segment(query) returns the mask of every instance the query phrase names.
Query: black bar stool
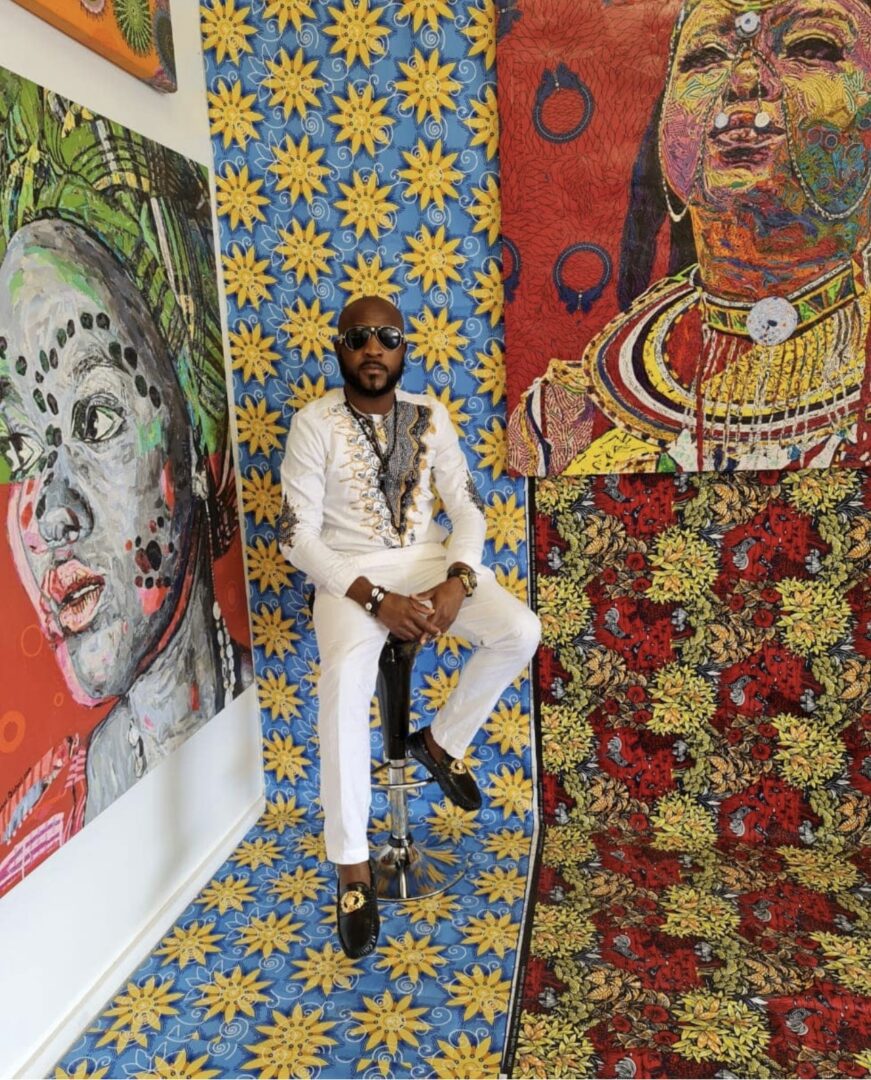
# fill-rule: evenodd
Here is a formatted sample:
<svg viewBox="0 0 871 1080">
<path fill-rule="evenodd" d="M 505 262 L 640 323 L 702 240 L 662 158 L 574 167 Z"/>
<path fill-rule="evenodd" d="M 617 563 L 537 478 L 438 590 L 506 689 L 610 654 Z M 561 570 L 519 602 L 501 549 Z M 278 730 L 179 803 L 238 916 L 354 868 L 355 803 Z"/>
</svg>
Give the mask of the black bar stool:
<svg viewBox="0 0 871 1080">
<path fill-rule="evenodd" d="M 382 727 L 385 762 L 373 771 L 373 785 L 387 789 L 391 831 L 376 849 L 374 857 L 376 891 L 380 900 L 415 900 L 446 891 L 464 875 L 464 864 L 458 851 L 429 843 L 416 842 L 411 835 L 408 811 L 408 791 L 423 787 L 432 780 L 427 774 L 423 779 L 414 775 L 419 764 L 406 756 L 406 740 L 408 735 L 413 664 L 421 645 L 416 641 L 403 641 L 390 634 L 379 657 L 379 673 L 376 688 Z"/>
</svg>

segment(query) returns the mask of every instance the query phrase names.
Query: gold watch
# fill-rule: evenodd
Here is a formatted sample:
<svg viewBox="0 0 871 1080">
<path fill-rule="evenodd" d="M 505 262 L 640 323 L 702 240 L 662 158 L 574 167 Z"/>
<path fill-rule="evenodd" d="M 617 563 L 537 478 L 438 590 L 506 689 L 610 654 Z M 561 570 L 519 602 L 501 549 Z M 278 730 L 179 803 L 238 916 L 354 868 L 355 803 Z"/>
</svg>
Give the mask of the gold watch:
<svg viewBox="0 0 871 1080">
<path fill-rule="evenodd" d="M 473 570 L 463 565 L 454 565 L 447 571 L 447 579 L 454 578 L 459 579 L 464 589 L 467 598 L 473 595 L 477 586 L 477 575 Z"/>
</svg>

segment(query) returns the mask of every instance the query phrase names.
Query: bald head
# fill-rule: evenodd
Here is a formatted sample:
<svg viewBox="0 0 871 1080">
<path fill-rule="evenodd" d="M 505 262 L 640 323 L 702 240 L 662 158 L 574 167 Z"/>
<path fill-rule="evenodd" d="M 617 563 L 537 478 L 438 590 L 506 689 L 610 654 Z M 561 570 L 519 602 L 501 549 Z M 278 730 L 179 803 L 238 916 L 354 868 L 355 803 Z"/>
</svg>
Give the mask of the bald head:
<svg viewBox="0 0 871 1080">
<path fill-rule="evenodd" d="M 402 314 L 396 306 L 388 300 L 381 297 L 363 297 L 352 301 L 346 305 L 340 314 L 338 322 L 338 328 L 340 332 L 354 325 L 386 325 L 397 326 L 404 331 L 404 322 Z"/>
</svg>

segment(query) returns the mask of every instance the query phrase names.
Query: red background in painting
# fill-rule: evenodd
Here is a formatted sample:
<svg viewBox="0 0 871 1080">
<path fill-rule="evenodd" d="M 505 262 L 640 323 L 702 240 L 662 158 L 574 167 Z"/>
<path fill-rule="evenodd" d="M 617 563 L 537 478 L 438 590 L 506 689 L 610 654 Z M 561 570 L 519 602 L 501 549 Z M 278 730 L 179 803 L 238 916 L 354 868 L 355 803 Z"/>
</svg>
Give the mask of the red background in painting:
<svg viewBox="0 0 871 1080">
<path fill-rule="evenodd" d="M 13 563 L 6 535 L 6 514 L 12 487 L 0 485 L 0 581 L 2 585 L 2 617 L 0 621 L 0 684 L 2 688 L 0 707 L 0 805 L 42 755 L 59 744 L 65 736 L 79 736 L 84 747 L 91 732 L 111 707 L 90 708 L 77 704 L 71 696 L 52 652 L 41 633 L 32 607 Z M 216 592 L 233 640 L 249 647 L 250 643 L 240 535 L 238 531 L 231 548 L 214 566 Z M 0 844 L 0 862 L 42 820 L 38 806 L 14 837 L 12 844 Z M 24 735 L 19 742 L 20 722 L 12 719 L 13 712 L 24 717 Z M 7 749 L 11 741 L 19 744 L 13 749 Z"/>
<path fill-rule="evenodd" d="M 586 342 L 618 311 L 616 287 L 621 239 L 633 165 L 655 102 L 664 85 L 671 31 L 679 6 L 678 0 L 637 0 L 609 3 L 598 0 L 520 0 L 509 7 L 521 14 L 499 41 L 497 58 L 503 234 L 519 248 L 521 262 L 520 285 L 505 311 L 507 390 L 509 411 L 536 376 L 543 373 L 550 359 L 579 360 Z M 533 123 L 533 109 L 542 73 L 563 64 L 576 73 L 592 92 L 595 110 L 586 131 L 568 144 L 555 144 L 540 136 Z M 578 242 L 598 244 L 610 255 L 613 267 L 611 282 L 589 313 L 568 314 L 551 279 L 554 265 L 564 249 Z M 581 116 L 582 102 L 577 92 L 554 93 L 544 108 L 545 123 L 554 130 L 567 130 Z M 577 254 L 568 261 L 564 279 L 575 290 L 593 287 L 599 279 L 603 265 L 595 255 Z M 660 250 L 652 281 L 664 273 L 666 252 Z M 511 256 L 505 251 L 505 272 L 511 271 Z"/>
</svg>

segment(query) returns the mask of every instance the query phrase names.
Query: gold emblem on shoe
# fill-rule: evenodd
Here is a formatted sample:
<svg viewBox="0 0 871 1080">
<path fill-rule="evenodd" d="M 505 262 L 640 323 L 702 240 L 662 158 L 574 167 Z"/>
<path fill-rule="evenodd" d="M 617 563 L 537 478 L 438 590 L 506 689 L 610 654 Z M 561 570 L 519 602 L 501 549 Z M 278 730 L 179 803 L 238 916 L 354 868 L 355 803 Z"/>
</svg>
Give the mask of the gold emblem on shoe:
<svg viewBox="0 0 871 1080">
<path fill-rule="evenodd" d="M 366 897 L 363 892 L 358 889 L 353 889 L 344 893 L 340 899 L 340 909 L 342 914 L 350 914 L 364 907 L 366 903 Z"/>
<path fill-rule="evenodd" d="M 451 761 L 450 768 L 450 772 L 456 775 L 465 775 L 468 771 L 464 763 L 461 760 L 455 759 Z"/>
</svg>

